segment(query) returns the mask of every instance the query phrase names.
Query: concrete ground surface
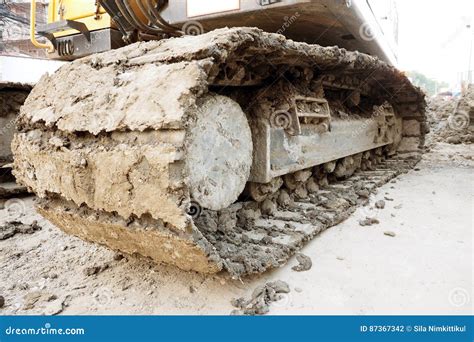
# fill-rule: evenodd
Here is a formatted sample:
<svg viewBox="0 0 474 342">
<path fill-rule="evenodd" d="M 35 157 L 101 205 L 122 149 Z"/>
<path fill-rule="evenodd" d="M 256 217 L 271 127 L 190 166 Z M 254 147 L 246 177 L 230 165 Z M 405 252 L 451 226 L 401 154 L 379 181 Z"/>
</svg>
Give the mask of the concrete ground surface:
<svg viewBox="0 0 474 342">
<path fill-rule="evenodd" d="M 371 205 L 360 208 L 346 221 L 324 232 L 306 245 L 301 252 L 312 258 L 312 269 L 298 273 L 291 268 L 297 263 L 294 257 L 282 268 L 257 276 L 233 281 L 225 273 L 209 276 L 181 271 L 173 267 L 155 264 L 147 259 L 120 255 L 104 247 L 82 241 L 63 233 L 34 212 L 32 198 L 10 200 L 8 207 L 0 210 L 0 224 L 16 219 L 26 224 L 37 220 L 42 229 L 31 234 L 17 234 L 0 242 L 0 294 L 5 300 L 4 307 L 0 309 L 0 315 L 16 314 L 229 314 L 234 308 L 231 304 L 232 298 L 242 297 L 249 298 L 254 289 L 268 281 L 281 280 L 289 284 L 291 291 L 278 301 L 271 303 L 269 314 L 407 314 L 473 314 L 473 188 L 474 151 L 472 146 L 437 144 L 426 154 L 416 168 L 380 188 L 371 200 Z M 358 222 L 368 216 L 377 218 L 381 223 L 362 227 Z M 372 204 L 381 199 L 385 201 L 385 209 L 376 209 Z"/>
</svg>

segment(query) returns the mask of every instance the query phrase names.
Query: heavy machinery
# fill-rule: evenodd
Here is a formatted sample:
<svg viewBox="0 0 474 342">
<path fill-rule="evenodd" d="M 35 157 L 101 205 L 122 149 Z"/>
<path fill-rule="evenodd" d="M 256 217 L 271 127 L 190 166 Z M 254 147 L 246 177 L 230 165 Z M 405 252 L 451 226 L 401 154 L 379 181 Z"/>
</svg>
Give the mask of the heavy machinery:
<svg viewBox="0 0 474 342">
<path fill-rule="evenodd" d="M 13 161 L 11 148 L 11 144 L 15 130 L 15 122 L 21 106 L 23 104 L 31 89 L 30 84 L 3 81 L 0 76 L 0 199 L 18 195 L 19 193 L 26 192 L 25 188 L 15 184 L 11 169 L 11 165 Z"/>
<path fill-rule="evenodd" d="M 22 108 L 13 144 L 16 178 L 40 197 L 38 211 L 64 231 L 130 254 L 136 253 L 189 270 L 212 274 L 224 269 L 236 276 L 261 272 L 284 263 L 306 240 L 347 217 L 357 205 L 367 200 L 369 192 L 415 162 L 424 138 L 424 96 L 395 66 L 394 46 L 368 4 L 373 1 L 277 0 L 181 1 L 67 0 L 51 2 L 49 24 L 37 30 L 49 43 L 39 43 L 33 34 L 33 43 L 48 50 L 53 58 L 73 61 L 38 82 Z"/>
<path fill-rule="evenodd" d="M 14 197 L 26 192 L 26 188 L 15 183 L 15 180 L 11 172 L 13 160 L 11 144 L 16 128 L 15 123 L 21 107 L 26 99 L 32 88 L 44 72 L 52 72 L 65 62 L 51 60 L 39 59 L 33 59 L 16 56 L 0 56 L 0 199 L 8 197 Z"/>
<path fill-rule="evenodd" d="M 13 162 L 11 147 L 11 143 L 15 129 L 15 121 L 20 109 L 20 106 L 23 104 L 31 89 L 31 86 L 27 84 L 7 82 L 0 82 L 0 132 L 1 130 L 0 139 L 0 168 L 6 165 Z"/>
</svg>

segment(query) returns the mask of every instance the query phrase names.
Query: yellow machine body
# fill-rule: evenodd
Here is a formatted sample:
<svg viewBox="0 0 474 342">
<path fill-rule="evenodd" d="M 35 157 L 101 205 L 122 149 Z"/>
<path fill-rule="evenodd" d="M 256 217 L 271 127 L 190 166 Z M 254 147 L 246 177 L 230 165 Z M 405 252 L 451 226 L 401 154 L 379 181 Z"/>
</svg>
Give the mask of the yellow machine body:
<svg viewBox="0 0 474 342">
<path fill-rule="evenodd" d="M 90 31 L 113 27 L 111 18 L 101 6 L 96 5 L 96 1 L 92 0 L 51 0 L 49 4 L 48 13 L 48 24 L 62 20 L 73 20 L 84 23 Z M 59 37 L 71 35 L 77 33 L 77 31 L 71 29 L 55 33 L 54 32 L 55 37 Z"/>
</svg>

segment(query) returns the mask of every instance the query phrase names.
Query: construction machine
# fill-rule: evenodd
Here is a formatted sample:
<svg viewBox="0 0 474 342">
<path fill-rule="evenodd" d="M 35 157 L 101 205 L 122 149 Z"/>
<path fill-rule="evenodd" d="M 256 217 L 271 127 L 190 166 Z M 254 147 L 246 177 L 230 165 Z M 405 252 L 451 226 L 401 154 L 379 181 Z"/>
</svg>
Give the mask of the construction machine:
<svg viewBox="0 0 474 342">
<path fill-rule="evenodd" d="M 283 264 L 311 237 L 346 218 L 379 185 L 416 162 L 425 134 L 424 95 L 396 67 L 396 16 L 392 5 L 390 22 L 371 6 L 376 1 L 336 0 L 238 0 L 214 1 L 192 0 L 99 0 L 50 0 L 48 25 L 35 28 L 34 0 L 31 7 L 32 41 L 37 47 L 47 49 L 51 58 L 72 61 L 38 82 L 22 107 L 13 144 L 15 177 L 39 197 L 38 212 L 66 232 L 126 253 L 141 255 L 188 270 L 209 273 L 225 270 L 235 276 L 261 272 Z"/>
</svg>

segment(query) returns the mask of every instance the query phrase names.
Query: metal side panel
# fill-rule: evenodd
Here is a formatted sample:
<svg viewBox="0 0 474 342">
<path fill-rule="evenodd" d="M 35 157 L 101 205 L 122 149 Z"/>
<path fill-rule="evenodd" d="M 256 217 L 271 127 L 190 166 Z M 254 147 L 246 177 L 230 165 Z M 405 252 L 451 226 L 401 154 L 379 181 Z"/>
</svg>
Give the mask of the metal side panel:
<svg viewBox="0 0 474 342">
<path fill-rule="evenodd" d="M 170 0 L 167 7 L 162 12 L 164 18 L 173 25 L 180 27 L 185 31 L 187 27 L 192 27 L 194 31 L 210 31 L 217 28 L 228 27 L 257 27 L 269 32 L 275 32 L 280 33 L 293 40 L 326 46 L 338 46 L 352 51 L 356 50 L 376 56 L 391 64 L 396 65 L 397 61 L 397 49 L 394 38 L 389 32 L 384 32 L 379 22 L 379 18 L 375 16 L 367 0 L 240 0 L 237 8 L 234 0 L 221 0 L 222 4 L 216 5 L 214 0 Z M 199 11 L 196 11 L 197 3 L 199 1 Z"/>
<path fill-rule="evenodd" d="M 307 127 L 302 127 L 302 135 L 290 136 L 283 129 L 273 128 L 263 122 L 259 123 L 259 134 L 254 136 L 254 163 L 250 178 L 251 182 L 268 183 L 272 178 L 362 152 L 393 143 L 396 135 L 401 133 L 401 119 L 396 119 L 390 129 L 382 128 L 383 132 L 379 131 L 380 123 L 375 119 L 357 120 L 340 120 L 332 122 L 330 132 L 319 134 Z"/>
<path fill-rule="evenodd" d="M 61 37 L 55 39 L 56 51 L 50 55 L 50 59 L 71 60 L 97 53 L 107 51 L 121 47 L 125 45 L 122 39 L 122 35 L 119 31 L 112 29 L 101 29 L 103 30 L 91 31 L 90 34 L 90 42 L 84 34 L 77 34 L 69 36 Z"/>
</svg>

